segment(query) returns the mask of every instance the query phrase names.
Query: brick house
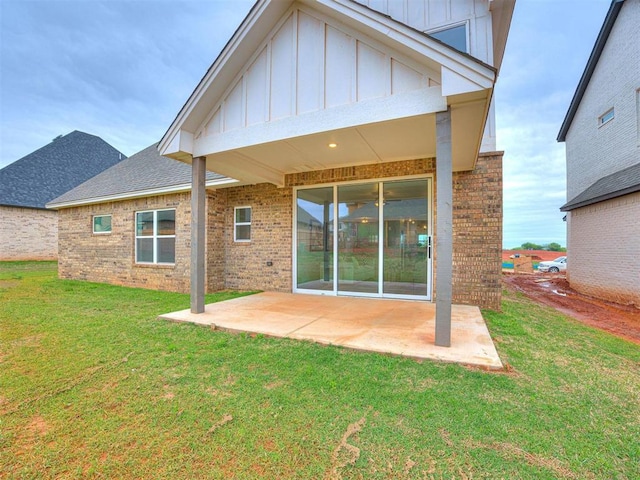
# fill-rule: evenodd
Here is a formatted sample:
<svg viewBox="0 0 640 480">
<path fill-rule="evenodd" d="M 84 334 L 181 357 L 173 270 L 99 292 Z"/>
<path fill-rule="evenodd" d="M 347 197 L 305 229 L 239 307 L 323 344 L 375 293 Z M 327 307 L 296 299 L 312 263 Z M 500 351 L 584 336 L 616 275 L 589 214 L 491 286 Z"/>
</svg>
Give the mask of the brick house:
<svg viewBox="0 0 640 480">
<path fill-rule="evenodd" d="M 560 208 L 566 212 L 568 245 L 567 277 L 572 287 L 583 293 L 615 302 L 640 305 L 640 247 L 638 241 L 640 234 L 640 181 L 640 35 L 637 27 L 640 23 L 640 0 L 613 0 L 558 135 L 558 141 L 566 143 L 567 181 L 567 203 Z"/>
<path fill-rule="evenodd" d="M 52 142 L 8 165 L 0 170 L 0 261 L 15 260 L 56 260 L 58 248 L 57 237 L 57 212 L 46 209 L 45 205 L 50 201 L 124 159 L 124 155 L 99 137 L 78 131 L 74 131 L 66 135 L 57 137 Z"/>
<path fill-rule="evenodd" d="M 157 165 L 171 161 L 187 176 L 171 187 L 166 184 L 119 193 L 97 192 L 94 179 L 83 192 L 73 191 L 49 204 L 60 212 L 61 276 L 191 292 L 192 312 L 204 311 L 204 292 L 223 288 L 254 289 L 314 294 L 404 298 L 436 302 L 436 344 L 449 345 L 451 302 L 500 309 L 502 226 L 502 153 L 495 150 L 495 123 L 492 97 L 515 3 L 508 0 L 470 0 L 375 2 L 346 0 L 294 1 L 258 0 L 203 78 L 157 146 Z M 155 156 L 147 150 L 111 170 L 130 168 L 122 177 L 140 171 L 135 160 Z M 110 216 L 110 234 L 90 230 L 101 216 Z"/>
</svg>

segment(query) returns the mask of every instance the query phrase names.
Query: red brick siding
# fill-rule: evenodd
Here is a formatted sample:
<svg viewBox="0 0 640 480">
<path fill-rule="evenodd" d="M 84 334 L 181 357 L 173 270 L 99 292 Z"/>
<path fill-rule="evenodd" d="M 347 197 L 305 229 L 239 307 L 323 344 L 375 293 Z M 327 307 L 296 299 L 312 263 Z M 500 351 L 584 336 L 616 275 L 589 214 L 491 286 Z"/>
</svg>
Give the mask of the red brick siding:
<svg viewBox="0 0 640 480">
<path fill-rule="evenodd" d="M 453 184 L 453 303 L 469 304 L 499 310 L 501 302 L 501 263 L 502 241 L 502 151 L 488 154 L 480 154 L 474 171 L 454 173 Z"/>
</svg>

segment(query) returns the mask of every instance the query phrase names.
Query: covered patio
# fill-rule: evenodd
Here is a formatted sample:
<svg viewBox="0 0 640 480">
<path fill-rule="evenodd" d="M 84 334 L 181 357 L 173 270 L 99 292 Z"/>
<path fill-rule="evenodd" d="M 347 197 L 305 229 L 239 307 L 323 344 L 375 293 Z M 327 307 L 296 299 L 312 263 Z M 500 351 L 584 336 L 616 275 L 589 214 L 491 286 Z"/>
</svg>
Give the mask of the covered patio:
<svg viewBox="0 0 640 480">
<path fill-rule="evenodd" d="M 162 315 L 161 319 L 179 322 L 188 322 L 226 331 L 259 333 L 270 336 L 312 341 L 328 345 L 335 345 L 357 350 L 385 353 L 415 358 L 458 363 L 496 370 L 503 367 L 486 325 L 478 307 L 452 304 L 451 317 L 452 338 L 450 347 L 436 346 L 434 342 L 435 328 L 435 303 L 389 299 L 379 299 L 266 292 L 258 294 L 207 305 L 204 313 L 194 314 L 189 309 Z"/>
</svg>

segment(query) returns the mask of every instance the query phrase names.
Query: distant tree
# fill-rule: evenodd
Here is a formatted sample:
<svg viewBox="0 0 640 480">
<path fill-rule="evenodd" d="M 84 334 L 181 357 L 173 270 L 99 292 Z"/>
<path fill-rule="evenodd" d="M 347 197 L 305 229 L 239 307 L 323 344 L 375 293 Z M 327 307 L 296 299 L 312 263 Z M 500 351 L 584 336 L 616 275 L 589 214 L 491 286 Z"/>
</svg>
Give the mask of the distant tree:
<svg viewBox="0 0 640 480">
<path fill-rule="evenodd" d="M 550 251 L 559 252 L 566 251 L 560 244 L 553 242 L 551 243 L 549 243 L 546 247 L 546 249 Z"/>
<path fill-rule="evenodd" d="M 526 242 L 521 245 L 521 249 L 526 250 L 542 250 L 543 248 L 543 246 L 530 242 Z"/>
</svg>

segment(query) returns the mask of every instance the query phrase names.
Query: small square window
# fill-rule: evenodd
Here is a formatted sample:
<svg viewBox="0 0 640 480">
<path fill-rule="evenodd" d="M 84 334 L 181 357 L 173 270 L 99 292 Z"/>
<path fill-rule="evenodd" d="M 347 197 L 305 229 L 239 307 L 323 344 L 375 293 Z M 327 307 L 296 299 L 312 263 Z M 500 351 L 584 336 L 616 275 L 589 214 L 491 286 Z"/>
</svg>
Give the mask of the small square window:
<svg viewBox="0 0 640 480">
<path fill-rule="evenodd" d="M 603 125 L 614 119 L 615 115 L 614 108 L 612 108 L 609 110 L 601 116 L 599 118 L 599 125 Z"/>
<path fill-rule="evenodd" d="M 106 234 L 111 233 L 112 229 L 112 215 L 98 215 L 93 217 L 93 234 Z"/>
<path fill-rule="evenodd" d="M 235 207 L 234 212 L 234 242 L 249 242 L 251 239 L 251 207 Z"/>
</svg>

